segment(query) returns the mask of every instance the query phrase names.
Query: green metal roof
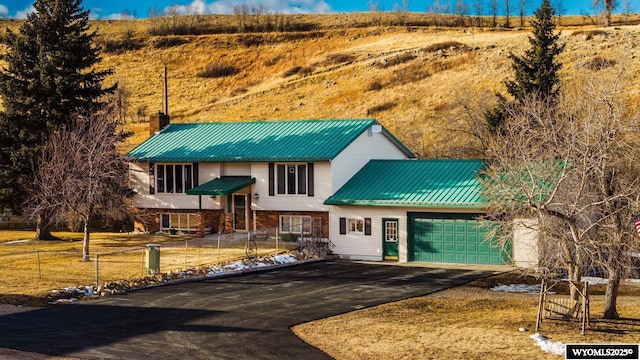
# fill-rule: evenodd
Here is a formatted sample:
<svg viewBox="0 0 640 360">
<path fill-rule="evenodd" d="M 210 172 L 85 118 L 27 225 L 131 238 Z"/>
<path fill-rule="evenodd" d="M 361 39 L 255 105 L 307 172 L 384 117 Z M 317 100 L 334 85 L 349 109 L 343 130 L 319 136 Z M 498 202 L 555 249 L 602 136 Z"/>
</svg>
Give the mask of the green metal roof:
<svg viewBox="0 0 640 360">
<path fill-rule="evenodd" d="M 171 124 L 129 152 L 128 156 L 134 160 L 152 162 L 238 162 L 295 161 L 328 161 L 334 158 L 362 133 L 378 123 L 372 119 L 357 119 L 355 120 L 314 120 L 278 121 Z M 404 145 L 385 129 L 381 131 L 410 157 L 415 157 Z"/>
<path fill-rule="evenodd" d="M 481 185 L 476 179 L 476 173 L 484 167 L 483 162 L 479 160 L 373 160 L 368 163 L 331 197 L 323 203 L 327 205 L 395 206 L 425 207 L 432 208 L 457 208 L 480 209 L 484 207 L 485 201 L 480 194 Z"/>
<path fill-rule="evenodd" d="M 255 178 L 253 178 L 246 176 L 223 176 L 186 191 L 187 195 L 228 195 L 233 193 L 238 190 L 242 189 L 256 182 Z"/>
</svg>

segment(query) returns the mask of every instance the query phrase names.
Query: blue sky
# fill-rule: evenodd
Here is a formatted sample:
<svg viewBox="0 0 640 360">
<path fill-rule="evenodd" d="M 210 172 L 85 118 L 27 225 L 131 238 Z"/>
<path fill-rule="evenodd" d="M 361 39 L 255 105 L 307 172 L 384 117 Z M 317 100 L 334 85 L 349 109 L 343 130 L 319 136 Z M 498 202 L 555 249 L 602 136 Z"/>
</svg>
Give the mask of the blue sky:
<svg viewBox="0 0 640 360">
<path fill-rule="evenodd" d="M 207 14 L 213 13 L 222 14 L 232 13 L 234 6 L 244 4 L 251 6 L 262 5 L 271 12 L 286 13 L 321 13 L 363 11 L 368 11 L 370 3 L 377 3 L 381 11 L 391 11 L 395 4 L 407 3 L 407 0 L 359 0 L 355 1 L 333 0 L 174 0 L 83 0 L 83 8 L 91 10 L 92 18 L 108 19 L 113 18 L 119 19 L 125 10 L 139 18 L 147 17 L 150 8 L 154 8 L 158 12 L 164 11 L 171 6 L 177 6 L 184 12 Z M 23 18 L 31 11 L 33 0 L 0 0 L 0 17 Z M 552 0 L 553 4 L 561 3 L 564 9 L 563 13 L 579 15 L 586 14 L 594 14 L 592 0 Z M 442 4 L 453 4 L 457 0 L 424 0 L 420 1 L 408 0 L 410 11 L 424 12 L 436 1 Z M 640 0 L 619 0 L 620 4 L 628 4 L 630 11 L 635 12 L 640 11 Z M 542 0 L 526 0 L 530 14 L 539 6 Z M 474 4 L 477 0 L 464 0 L 468 4 Z M 518 3 L 518 0 L 511 0 L 512 7 Z M 499 0 L 500 7 L 505 0 Z M 505 10 L 500 9 L 501 14 Z M 475 13 L 474 9 L 469 12 Z"/>
</svg>

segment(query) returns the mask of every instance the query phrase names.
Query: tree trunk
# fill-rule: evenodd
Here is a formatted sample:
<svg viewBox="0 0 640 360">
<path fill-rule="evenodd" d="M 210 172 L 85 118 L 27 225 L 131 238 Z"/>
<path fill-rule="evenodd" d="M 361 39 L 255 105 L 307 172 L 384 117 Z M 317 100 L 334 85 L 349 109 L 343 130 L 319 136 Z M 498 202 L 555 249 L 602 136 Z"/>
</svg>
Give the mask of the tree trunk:
<svg viewBox="0 0 640 360">
<path fill-rule="evenodd" d="M 579 283 L 581 280 L 581 267 L 576 265 L 572 265 L 570 268 L 568 276 L 569 280 L 575 283 Z M 570 286 L 570 295 L 571 299 L 578 300 L 579 300 L 579 294 L 576 288 L 572 286 Z"/>
<path fill-rule="evenodd" d="M 611 26 L 611 19 L 612 9 L 613 5 L 612 0 L 605 0 L 605 26 L 607 27 Z"/>
<path fill-rule="evenodd" d="M 620 275 L 618 271 L 612 271 L 608 269 L 609 273 L 609 276 L 605 293 L 605 299 L 603 319 L 619 319 L 619 315 L 617 311 L 617 298 L 618 290 L 620 282 Z"/>
<path fill-rule="evenodd" d="M 37 218 L 36 227 L 36 231 L 35 240 L 59 240 L 59 238 L 52 235 L 51 232 L 51 226 L 49 220 L 43 217 L 43 215 L 39 215 Z"/>
<path fill-rule="evenodd" d="M 90 233 L 89 222 L 87 219 L 84 224 L 83 246 L 83 254 L 82 254 L 84 262 L 90 261 L 89 246 Z"/>
</svg>

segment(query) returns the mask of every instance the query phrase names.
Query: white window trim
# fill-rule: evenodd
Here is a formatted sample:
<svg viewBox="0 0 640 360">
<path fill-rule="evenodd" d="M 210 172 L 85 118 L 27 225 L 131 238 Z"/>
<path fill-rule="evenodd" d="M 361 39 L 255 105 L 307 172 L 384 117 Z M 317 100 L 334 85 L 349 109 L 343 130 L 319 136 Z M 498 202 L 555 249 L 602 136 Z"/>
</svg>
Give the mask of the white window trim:
<svg viewBox="0 0 640 360">
<path fill-rule="evenodd" d="M 309 192 L 309 184 L 308 163 L 304 162 L 296 163 L 274 163 L 274 176 L 275 196 L 299 196 L 304 195 L 306 196 Z M 289 193 L 289 185 L 288 178 L 290 166 L 293 166 L 295 170 L 295 193 Z M 304 166 L 305 191 L 302 193 L 299 192 L 299 176 L 300 178 L 299 167 L 300 165 Z M 279 166 L 284 166 L 284 184 L 281 185 L 285 188 L 283 193 L 279 192 L 280 185 L 279 170 Z"/>
<path fill-rule="evenodd" d="M 363 218 L 347 218 L 347 234 L 353 234 L 364 235 L 364 224 L 365 222 Z M 354 224 L 355 230 L 352 230 L 352 224 Z"/>
<path fill-rule="evenodd" d="M 279 226 L 280 232 L 285 233 L 290 233 L 295 234 L 302 235 L 304 229 L 303 228 L 306 220 L 309 224 L 312 219 L 310 216 L 300 215 L 279 215 Z M 285 218 L 289 218 L 289 224 L 295 223 L 291 220 L 298 217 L 300 230 L 298 231 L 289 227 L 288 229 L 284 227 L 283 220 Z"/>
<path fill-rule="evenodd" d="M 173 230 L 178 231 L 183 231 L 192 232 L 197 231 L 196 213 L 186 213 L 168 212 L 164 212 L 160 214 L 160 230 L 165 232 Z M 171 221 L 171 217 L 177 215 L 180 223 L 176 226 L 172 226 Z M 165 227 L 162 219 L 164 215 L 169 216 L 169 221 L 170 223 L 169 227 Z M 181 219 L 186 216 L 186 224 L 182 224 Z"/>
<path fill-rule="evenodd" d="M 194 187 L 194 168 L 192 163 L 154 163 L 154 188 L 156 194 L 186 194 L 187 189 L 186 178 L 187 174 L 186 167 L 191 165 L 191 187 L 190 189 Z M 181 192 L 176 192 L 176 186 L 175 169 L 176 165 L 182 167 Z M 172 176 L 173 180 L 173 192 L 167 192 L 167 166 L 173 166 Z M 158 166 L 164 166 L 163 175 L 163 191 L 159 191 L 160 187 L 159 182 Z"/>
</svg>

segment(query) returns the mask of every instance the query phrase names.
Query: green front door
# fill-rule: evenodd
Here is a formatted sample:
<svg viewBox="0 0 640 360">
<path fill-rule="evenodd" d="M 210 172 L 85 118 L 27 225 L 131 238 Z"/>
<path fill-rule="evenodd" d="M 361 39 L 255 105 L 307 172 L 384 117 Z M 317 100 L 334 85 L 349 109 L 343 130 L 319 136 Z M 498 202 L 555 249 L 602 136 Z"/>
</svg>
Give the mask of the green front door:
<svg viewBox="0 0 640 360">
<path fill-rule="evenodd" d="M 476 219 L 477 215 L 471 214 L 409 213 L 408 220 L 408 243 L 410 260 L 418 261 L 452 263 L 479 264 L 505 264 L 509 259 L 508 253 L 495 244 L 489 241 L 486 237 L 488 229 L 486 223 Z"/>
<path fill-rule="evenodd" d="M 398 227 L 399 229 L 398 219 L 382 219 L 383 228 L 383 256 L 385 260 L 398 260 L 398 242 L 399 236 Z"/>
</svg>

